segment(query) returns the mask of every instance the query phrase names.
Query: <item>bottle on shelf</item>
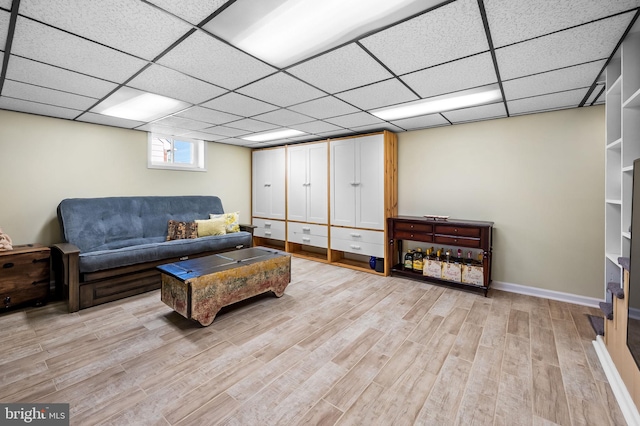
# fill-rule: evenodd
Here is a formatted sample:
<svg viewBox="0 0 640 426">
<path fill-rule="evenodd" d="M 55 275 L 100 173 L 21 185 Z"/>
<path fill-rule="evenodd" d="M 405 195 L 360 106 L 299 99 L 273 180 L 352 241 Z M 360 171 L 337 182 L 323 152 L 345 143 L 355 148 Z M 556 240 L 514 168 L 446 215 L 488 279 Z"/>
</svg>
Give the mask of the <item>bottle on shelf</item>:
<svg viewBox="0 0 640 426">
<path fill-rule="evenodd" d="M 434 260 L 442 261 L 443 260 L 442 255 L 442 248 L 441 248 L 437 250 L 436 257 Z"/>
<path fill-rule="evenodd" d="M 408 250 L 405 255 L 404 258 L 403 269 L 406 270 L 413 270 L 413 250 Z"/>
<path fill-rule="evenodd" d="M 470 251 L 468 251 L 467 254 L 466 264 L 470 266 L 473 262 L 472 256 L 472 252 Z"/>
<path fill-rule="evenodd" d="M 449 263 L 450 263 L 451 253 L 451 249 L 447 249 L 446 252 L 446 262 Z"/>
<path fill-rule="evenodd" d="M 457 250 L 457 255 L 454 261 L 457 264 L 461 264 L 463 259 L 462 258 L 462 250 L 460 249 Z"/>
<path fill-rule="evenodd" d="M 424 256 L 421 248 L 417 248 L 417 249 L 413 254 L 413 271 L 421 273 L 423 272 L 424 260 Z"/>
<path fill-rule="evenodd" d="M 477 257 L 478 262 L 481 266 L 483 263 L 484 256 L 482 252 L 480 252 Z"/>
</svg>

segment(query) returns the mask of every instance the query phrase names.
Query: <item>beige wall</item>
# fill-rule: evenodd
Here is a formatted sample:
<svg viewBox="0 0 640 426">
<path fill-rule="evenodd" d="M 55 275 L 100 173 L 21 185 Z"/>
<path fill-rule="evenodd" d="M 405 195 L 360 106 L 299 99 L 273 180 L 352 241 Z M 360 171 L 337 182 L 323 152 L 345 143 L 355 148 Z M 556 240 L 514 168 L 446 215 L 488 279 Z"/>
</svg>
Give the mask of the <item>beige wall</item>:
<svg viewBox="0 0 640 426">
<path fill-rule="evenodd" d="M 36 242 L 48 245 L 62 240 L 56 216 L 56 206 L 63 198 L 141 195 L 216 195 L 221 198 L 225 211 L 240 211 L 241 222 L 250 223 L 250 149 L 214 143 L 207 144 L 207 172 L 170 171 L 147 168 L 147 132 L 142 132 L 0 110 L 0 225 L 16 244 Z"/>
<path fill-rule="evenodd" d="M 422 130 L 399 134 L 399 213 L 405 215 L 439 214 L 461 219 L 495 221 L 493 252 L 493 280 L 599 298 L 604 296 L 604 107 L 597 106 Z"/>
</svg>

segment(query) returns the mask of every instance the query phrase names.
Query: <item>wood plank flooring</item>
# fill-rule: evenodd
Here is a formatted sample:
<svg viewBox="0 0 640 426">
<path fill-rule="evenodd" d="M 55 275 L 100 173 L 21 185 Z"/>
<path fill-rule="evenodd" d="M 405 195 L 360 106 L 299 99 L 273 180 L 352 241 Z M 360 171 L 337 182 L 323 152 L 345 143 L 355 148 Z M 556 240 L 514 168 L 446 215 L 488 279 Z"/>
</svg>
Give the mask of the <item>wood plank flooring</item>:
<svg viewBox="0 0 640 426">
<path fill-rule="evenodd" d="M 291 283 L 283 297 L 261 296 L 224 310 L 208 328 L 184 319 L 161 302 L 157 291 L 69 314 L 62 302 L 0 314 L 0 402 L 69 402 L 72 425 L 301 425 L 625 425 L 591 342 L 595 337 L 585 314 L 597 314 L 596 309 L 492 290 L 489 297 L 397 278 L 386 278 L 315 262 L 293 258 Z"/>
</svg>

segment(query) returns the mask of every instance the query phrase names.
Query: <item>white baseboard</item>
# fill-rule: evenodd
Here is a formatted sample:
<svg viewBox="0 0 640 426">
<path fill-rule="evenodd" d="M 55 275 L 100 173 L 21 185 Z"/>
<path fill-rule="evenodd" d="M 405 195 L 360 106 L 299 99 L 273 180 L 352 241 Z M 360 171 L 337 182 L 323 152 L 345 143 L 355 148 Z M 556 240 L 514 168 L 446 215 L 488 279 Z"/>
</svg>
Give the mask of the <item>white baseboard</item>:
<svg viewBox="0 0 640 426">
<path fill-rule="evenodd" d="M 594 298 L 556 291 L 544 289 L 497 281 L 492 281 L 490 288 L 503 291 L 527 295 L 554 300 L 570 303 L 599 308 L 599 302 L 603 301 L 602 299 Z"/>
<path fill-rule="evenodd" d="M 597 336 L 593 344 L 608 381 L 610 385 L 624 417 L 628 425 L 640 425 L 640 414 L 626 386 L 622 380 L 613 361 L 610 356 L 603 340 L 602 336 Z"/>
</svg>

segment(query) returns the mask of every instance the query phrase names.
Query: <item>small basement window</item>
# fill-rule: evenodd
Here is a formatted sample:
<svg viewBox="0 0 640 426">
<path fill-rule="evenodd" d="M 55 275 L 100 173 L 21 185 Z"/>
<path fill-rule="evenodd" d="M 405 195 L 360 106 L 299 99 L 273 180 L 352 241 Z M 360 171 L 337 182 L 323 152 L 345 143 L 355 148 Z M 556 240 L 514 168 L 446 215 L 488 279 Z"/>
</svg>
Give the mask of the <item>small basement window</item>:
<svg viewBox="0 0 640 426">
<path fill-rule="evenodd" d="M 175 170 L 200 171 L 206 171 L 206 144 L 203 140 L 199 140 L 170 136 L 166 136 L 154 133 L 149 133 L 148 142 L 148 168 L 155 168 Z"/>
</svg>

